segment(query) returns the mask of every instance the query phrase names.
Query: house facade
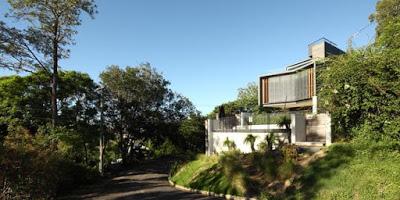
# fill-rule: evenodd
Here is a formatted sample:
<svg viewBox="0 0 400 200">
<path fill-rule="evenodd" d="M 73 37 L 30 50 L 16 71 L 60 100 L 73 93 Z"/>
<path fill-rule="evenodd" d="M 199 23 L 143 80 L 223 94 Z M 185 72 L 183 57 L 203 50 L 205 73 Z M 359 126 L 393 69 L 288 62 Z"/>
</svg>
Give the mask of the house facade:
<svg viewBox="0 0 400 200">
<path fill-rule="evenodd" d="M 256 146 L 268 135 L 273 134 L 282 141 L 286 142 L 290 142 L 300 147 L 309 148 L 318 150 L 324 146 L 328 146 L 332 143 L 331 132 L 331 119 L 329 113 L 319 113 L 317 108 L 318 84 L 318 80 L 316 75 L 321 61 L 330 56 L 344 54 L 345 52 L 337 48 L 335 44 L 324 38 L 322 38 L 312 43 L 308 46 L 309 56 L 308 58 L 294 64 L 287 66 L 285 71 L 278 73 L 267 74 L 259 77 L 259 105 L 263 107 L 276 108 L 285 108 L 290 111 L 301 111 L 285 113 L 290 117 L 290 130 L 286 130 L 277 124 L 273 124 L 270 120 L 261 120 L 263 123 L 256 123 L 252 116 L 250 121 L 251 113 L 241 113 L 240 116 L 211 119 L 206 120 L 205 127 L 207 131 L 206 142 L 206 154 L 209 155 L 222 152 L 228 150 L 223 141 L 229 140 L 234 143 L 241 152 L 247 153 L 252 152 L 250 148 L 244 141 L 246 137 L 250 134 L 257 138 L 255 142 Z M 264 113 L 262 117 L 269 119 L 274 113 Z M 308 112 L 312 109 L 312 113 Z"/>
<path fill-rule="evenodd" d="M 305 110 L 310 109 L 314 114 L 318 114 L 317 107 L 317 91 L 318 81 L 316 77 L 316 73 L 319 66 L 318 62 L 329 56 L 344 54 L 344 51 L 336 47 L 334 43 L 324 38 L 321 38 L 308 46 L 309 57 L 301 61 L 288 66 L 287 66 L 285 71 L 278 73 L 274 73 L 262 75 L 259 78 L 259 105 L 263 107 L 268 107 L 285 108 L 291 110 Z"/>
</svg>

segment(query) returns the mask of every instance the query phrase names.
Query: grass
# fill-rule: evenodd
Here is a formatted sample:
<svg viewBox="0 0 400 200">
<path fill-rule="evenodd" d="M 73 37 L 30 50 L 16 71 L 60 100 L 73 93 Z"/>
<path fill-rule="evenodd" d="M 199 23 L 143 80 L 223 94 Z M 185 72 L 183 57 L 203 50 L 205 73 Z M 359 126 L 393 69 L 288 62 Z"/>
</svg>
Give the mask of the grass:
<svg viewBox="0 0 400 200">
<path fill-rule="evenodd" d="M 303 169 L 298 169 L 298 164 L 285 162 L 276 155 L 265 155 L 260 153 L 244 154 L 237 152 L 230 152 L 220 156 L 213 156 L 209 157 L 202 155 L 182 167 L 172 178 L 176 184 L 192 188 L 221 193 L 243 196 L 265 196 L 269 199 L 333 199 L 337 200 L 346 199 L 400 199 L 400 153 L 398 147 L 385 144 L 364 144 L 344 143 L 332 145 L 326 152 L 326 156 L 311 163 Z M 281 193 L 281 187 L 279 191 L 267 185 L 278 182 L 283 183 L 295 174 L 299 175 L 293 184 Z"/>
<path fill-rule="evenodd" d="M 242 196 L 258 196 L 262 190 L 262 188 L 267 186 L 270 183 L 278 179 L 280 181 L 284 180 L 293 174 L 294 165 L 279 159 L 275 159 L 275 157 L 271 155 L 268 156 L 263 153 L 242 154 L 237 151 L 224 152 L 221 156 L 215 156 L 207 157 L 203 155 L 185 165 L 172 176 L 171 180 L 177 184 L 196 189 L 211 191 L 218 193 L 228 194 Z"/>
<path fill-rule="evenodd" d="M 311 164 L 308 168 L 304 170 L 303 176 L 295 183 L 299 186 L 297 191 L 293 191 L 285 198 L 302 199 L 395 199 L 399 199 L 400 195 L 400 153 L 386 145 L 377 144 L 372 146 L 349 144 L 338 144 L 332 146 L 328 151 L 327 156 Z"/>
<path fill-rule="evenodd" d="M 237 195 L 243 195 L 244 193 L 240 186 L 238 187 L 238 182 L 232 182 L 232 179 L 227 177 L 224 173 L 219 164 L 219 156 L 212 156 L 208 157 L 204 155 L 199 155 L 197 159 L 186 164 L 174 175 L 170 178 L 176 184 L 192 188 L 197 189 L 216 192 L 217 193 L 221 193 Z"/>
</svg>

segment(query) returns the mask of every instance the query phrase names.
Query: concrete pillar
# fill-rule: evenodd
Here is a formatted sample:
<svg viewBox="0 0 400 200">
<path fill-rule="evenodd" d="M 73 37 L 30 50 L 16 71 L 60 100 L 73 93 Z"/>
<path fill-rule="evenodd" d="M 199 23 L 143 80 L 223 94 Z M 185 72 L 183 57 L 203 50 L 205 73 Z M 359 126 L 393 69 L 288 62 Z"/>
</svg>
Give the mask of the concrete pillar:
<svg viewBox="0 0 400 200">
<path fill-rule="evenodd" d="M 306 140 L 306 122 L 304 114 L 300 113 L 294 113 L 296 114 L 291 114 L 291 141 L 292 143 L 301 142 L 305 142 Z"/>
<path fill-rule="evenodd" d="M 318 106 L 317 105 L 318 101 L 317 96 L 312 96 L 312 112 L 313 114 L 317 114 L 318 112 L 318 108 L 317 110 Z"/>
<path fill-rule="evenodd" d="M 326 137 L 326 146 L 328 146 L 332 144 L 332 140 L 331 125 L 331 118 L 329 114 L 325 114 L 328 116 L 328 121 L 327 119 L 325 130 L 326 128 L 326 133 L 325 131 L 326 135 L 325 135 Z"/>
<path fill-rule="evenodd" d="M 248 119 L 251 114 L 252 113 L 245 112 L 241 112 L 240 115 L 240 126 L 243 127 L 247 125 L 248 125 Z"/>
<path fill-rule="evenodd" d="M 212 121 L 211 119 L 207 119 L 205 122 L 206 134 L 206 155 L 209 156 L 213 154 L 213 130 Z"/>
</svg>

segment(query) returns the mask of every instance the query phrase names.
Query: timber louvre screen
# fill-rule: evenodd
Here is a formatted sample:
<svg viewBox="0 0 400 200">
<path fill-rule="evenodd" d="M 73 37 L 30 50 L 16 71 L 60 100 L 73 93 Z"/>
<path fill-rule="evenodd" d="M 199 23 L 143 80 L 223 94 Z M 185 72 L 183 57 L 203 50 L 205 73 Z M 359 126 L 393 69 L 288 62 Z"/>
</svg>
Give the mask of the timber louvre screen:
<svg viewBox="0 0 400 200">
<path fill-rule="evenodd" d="M 313 68 L 308 68 L 310 69 L 303 70 L 295 73 L 283 75 L 269 77 L 264 80 L 269 84 L 262 85 L 266 88 L 262 91 L 268 93 L 263 95 L 268 98 L 264 99 L 264 103 L 277 103 L 297 101 L 307 99 L 312 97 L 313 93 L 312 87 L 313 85 Z"/>
</svg>

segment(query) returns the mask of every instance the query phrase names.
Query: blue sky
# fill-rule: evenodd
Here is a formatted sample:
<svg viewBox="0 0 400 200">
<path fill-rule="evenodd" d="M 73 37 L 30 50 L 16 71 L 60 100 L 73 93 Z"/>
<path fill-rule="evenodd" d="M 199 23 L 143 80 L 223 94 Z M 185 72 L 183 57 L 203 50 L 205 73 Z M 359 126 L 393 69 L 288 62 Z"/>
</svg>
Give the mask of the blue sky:
<svg viewBox="0 0 400 200">
<path fill-rule="evenodd" d="M 243 87 L 249 82 L 256 81 L 260 74 L 284 70 L 284 66 L 307 57 L 307 44 L 324 36 L 334 42 L 342 49 L 346 49 L 347 41 L 350 36 L 369 24 L 368 17 L 374 10 L 376 0 L 267 0 L 140 0 L 97 0 L 99 14 L 92 20 L 84 16 L 82 26 L 78 27 L 79 34 L 75 37 L 76 45 L 71 47 L 71 58 L 60 62 L 63 69 L 87 72 L 94 80 L 99 81 L 98 75 L 109 65 L 134 66 L 148 61 L 171 82 L 171 88 L 189 98 L 204 115 L 212 110 L 214 106 L 236 98 L 238 88 Z M 371 25 L 355 36 L 354 46 L 361 47 L 374 39 L 374 25 Z M 5 0 L 0 0 L 0 15 L 4 14 L 8 7 Z M 3 70 L 0 74 L 5 75 L 11 73 Z M 0 16 L 0 20 L 10 21 Z"/>
</svg>

